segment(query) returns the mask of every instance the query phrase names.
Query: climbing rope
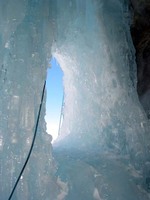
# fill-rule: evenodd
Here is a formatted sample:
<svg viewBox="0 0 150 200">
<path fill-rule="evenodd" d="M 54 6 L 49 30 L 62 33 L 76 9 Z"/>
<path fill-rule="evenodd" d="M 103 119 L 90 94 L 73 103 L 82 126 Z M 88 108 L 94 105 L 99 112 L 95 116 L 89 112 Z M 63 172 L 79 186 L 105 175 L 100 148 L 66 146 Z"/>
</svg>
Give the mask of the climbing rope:
<svg viewBox="0 0 150 200">
<path fill-rule="evenodd" d="M 61 110 L 59 122 L 58 135 L 59 136 L 60 135 L 60 131 L 62 123 L 63 114 L 64 104 L 64 92 L 63 94 L 62 101 Z"/>
<path fill-rule="evenodd" d="M 45 89 L 46 84 L 46 80 L 43 87 L 42 95 L 41 100 L 41 101 L 38 114 L 37 120 L 36 124 L 33 138 L 32 142 L 28 155 L 24 164 L 21 171 L 15 184 L 9 197 L 8 200 L 12 200 L 11 199 L 17 186 L 20 179 L 22 175 L 29 160 L 30 156 L 32 152 L 35 141 L 36 136 L 37 134 L 37 130 L 39 122 L 41 110 L 43 102 Z"/>
</svg>

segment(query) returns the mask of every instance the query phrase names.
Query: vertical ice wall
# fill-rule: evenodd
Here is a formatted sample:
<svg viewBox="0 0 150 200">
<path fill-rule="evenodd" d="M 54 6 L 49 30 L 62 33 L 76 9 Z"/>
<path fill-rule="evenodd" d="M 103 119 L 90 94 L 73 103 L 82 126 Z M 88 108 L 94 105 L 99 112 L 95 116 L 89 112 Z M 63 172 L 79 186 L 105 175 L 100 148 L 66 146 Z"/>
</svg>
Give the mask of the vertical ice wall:
<svg viewBox="0 0 150 200">
<path fill-rule="evenodd" d="M 94 1 L 90 0 L 84 1 L 66 1 L 64 0 L 56 4 L 57 10 L 56 23 L 57 37 L 53 49 L 53 53 L 62 67 L 64 74 L 65 98 L 64 120 L 62 127 L 59 145 L 80 149 L 88 151 L 92 149 L 96 149 L 100 151 L 106 150 L 110 150 L 123 155 L 129 155 L 136 168 L 144 170 L 147 153 L 146 135 L 147 123 L 144 113 L 139 103 L 136 91 L 136 68 L 134 54 L 134 50 L 130 33 L 130 22 L 131 18 L 128 5 L 129 1 L 123 1 L 119 0 L 115 1 L 111 0 L 107 1 Z"/>
<path fill-rule="evenodd" d="M 135 73 L 134 52 L 129 30 L 129 17 L 128 2 L 120 0 L 88 0 L 84 1 L 78 0 L 1 0 L 0 5 L 0 96 L 0 149 L 1 153 L 0 164 L 0 193 L 2 199 L 7 199 L 29 150 L 36 120 L 43 84 L 46 77 L 47 59 L 50 57 L 51 43 L 53 48 L 53 54 L 57 59 L 61 65 L 64 72 L 65 99 L 64 118 L 61 134 L 63 140 L 68 146 L 86 150 L 111 150 L 122 155 L 129 155 L 134 165 L 139 169 L 144 169 L 147 153 L 146 130 L 147 122 L 138 100 L 135 88 L 136 82 Z M 16 199 L 56 199 L 58 187 L 53 176 L 54 168 L 51 153 L 51 147 L 50 140 L 45 133 L 44 110 L 44 106 L 43 108 L 38 135 L 32 157 L 18 187 L 14 197 Z"/>
<path fill-rule="evenodd" d="M 0 156 L 0 199 L 8 199 L 11 191 L 24 163 L 30 148 L 34 131 L 38 113 L 44 82 L 46 78 L 46 70 L 48 66 L 48 58 L 50 58 L 50 51 L 52 39 L 52 32 L 49 7 L 50 3 L 49 0 L 6 0 L 2 0 L 0 3 Z M 55 180 L 53 176 L 54 172 L 54 166 L 51 153 L 51 140 L 46 133 L 44 118 L 45 114 L 45 100 L 44 100 L 42 112 L 41 116 L 35 145 L 31 159 L 26 169 L 14 194 L 13 199 L 20 199 L 24 200 L 31 199 L 45 199 L 48 197 L 51 199 L 55 199 L 57 189 L 56 185 L 54 189 Z"/>
</svg>

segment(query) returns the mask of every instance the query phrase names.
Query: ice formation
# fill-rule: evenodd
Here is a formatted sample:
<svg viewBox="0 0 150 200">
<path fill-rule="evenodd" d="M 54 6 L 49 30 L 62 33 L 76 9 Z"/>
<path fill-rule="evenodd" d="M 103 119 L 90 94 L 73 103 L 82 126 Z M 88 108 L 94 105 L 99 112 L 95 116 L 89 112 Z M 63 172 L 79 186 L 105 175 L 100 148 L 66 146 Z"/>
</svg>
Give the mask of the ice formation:
<svg viewBox="0 0 150 200">
<path fill-rule="evenodd" d="M 149 196 L 145 189 L 145 180 L 148 175 L 150 165 L 149 160 L 149 123 L 145 113 L 139 101 L 136 89 L 136 74 L 135 53 L 130 33 L 131 14 L 129 8 L 129 2 L 125 0 L 88 0 L 84 1 L 78 0 L 1 0 L 0 5 L 0 85 L 0 149 L 1 153 L 0 164 L 0 196 L 2 200 L 8 199 L 10 193 L 28 153 L 30 146 L 36 121 L 41 95 L 49 60 L 52 55 L 57 59 L 64 73 L 65 102 L 64 111 L 64 118 L 60 137 L 54 146 L 54 153 L 52 157 L 51 139 L 46 133 L 44 117 L 45 113 L 45 105 L 44 103 L 38 130 L 38 134 L 32 155 L 27 167 L 14 194 L 13 199 L 20 200 L 34 199 L 39 200 L 109 200 L 148 200 Z"/>
</svg>

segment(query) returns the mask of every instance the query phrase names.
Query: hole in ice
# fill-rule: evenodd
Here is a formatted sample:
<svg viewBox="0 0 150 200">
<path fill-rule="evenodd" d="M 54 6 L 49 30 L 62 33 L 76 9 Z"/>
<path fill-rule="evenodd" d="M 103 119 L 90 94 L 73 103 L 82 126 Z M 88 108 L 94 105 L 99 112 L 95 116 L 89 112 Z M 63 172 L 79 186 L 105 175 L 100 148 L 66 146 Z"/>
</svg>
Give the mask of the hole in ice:
<svg viewBox="0 0 150 200">
<path fill-rule="evenodd" d="M 52 135 L 53 139 L 52 142 L 53 142 L 57 139 L 59 132 L 60 125 L 61 113 L 63 97 L 63 85 L 62 81 L 63 73 L 57 61 L 53 56 L 50 62 L 51 66 L 52 67 L 48 69 L 47 74 L 47 82 L 46 86 L 47 90 L 46 111 L 46 115 L 45 119 L 47 123 L 47 133 L 51 135 Z"/>
</svg>

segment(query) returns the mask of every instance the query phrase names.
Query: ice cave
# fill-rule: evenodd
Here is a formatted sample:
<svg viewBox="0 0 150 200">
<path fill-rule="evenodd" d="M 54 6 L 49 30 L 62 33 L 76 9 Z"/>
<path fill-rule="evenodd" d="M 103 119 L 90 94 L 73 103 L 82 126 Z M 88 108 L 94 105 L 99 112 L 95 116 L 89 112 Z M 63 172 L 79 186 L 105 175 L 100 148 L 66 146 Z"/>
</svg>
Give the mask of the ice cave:
<svg viewBox="0 0 150 200">
<path fill-rule="evenodd" d="M 150 68 L 150 0 L 15 0 L 0 0 L 0 117 L 0 200 L 150 200 L 150 195 Z M 46 108 L 46 89 L 44 93 L 42 104 L 41 100 L 43 88 L 49 66 L 49 61 L 52 57 L 56 58 L 61 67 L 64 74 L 63 82 L 64 86 L 64 97 L 63 120 L 59 137 L 52 145 L 51 136 L 47 134 L 45 118 Z M 30 151 L 36 127 L 37 127 L 35 142 L 29 159 L 23 171 L 22 170 Z M 14 189 L 18 176 L 19 180 Z M 38 115 L 41 107 L 40 116 Z"/>
</svg>

